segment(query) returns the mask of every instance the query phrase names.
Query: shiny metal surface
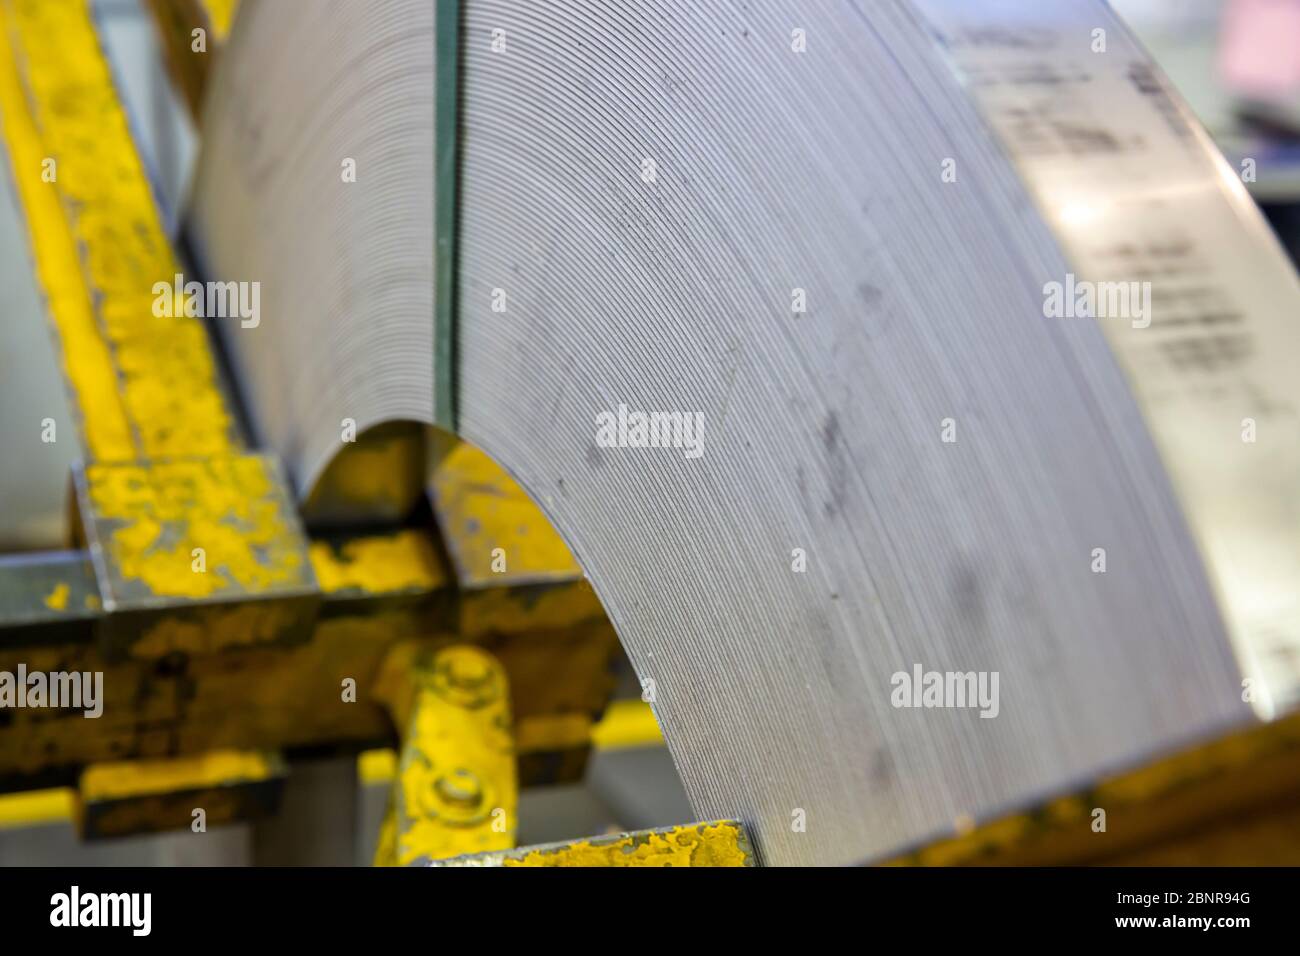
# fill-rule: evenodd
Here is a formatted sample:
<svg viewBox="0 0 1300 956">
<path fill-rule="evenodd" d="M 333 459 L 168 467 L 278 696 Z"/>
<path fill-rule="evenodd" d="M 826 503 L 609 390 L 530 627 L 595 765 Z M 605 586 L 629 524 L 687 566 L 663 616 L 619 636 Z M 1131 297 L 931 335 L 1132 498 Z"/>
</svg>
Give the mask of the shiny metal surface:
<svg viewBox="0 0 1300 956">
<path fill-rule="evenodd" d="M 206 100 L 189 229 L 200 261 L 211 279 L 261 282 L 262 322 L 255 328 L 222 329 L 256 436 L 279 453 L 304 499 L 342 442 L 386 421 L 431 419 L 433 208 L 433 4 L 331 3 L 306 19 L 296 4 L 242 3 Z"/>
<path fill-rule="evenodd" d="M 1298 434 L 1296 385 L 1278 371 L 1299 358 L 1296 279 L 1243 193 L 1107 7 L 1095 0 L 878 3 L 518 3 L 464 2 L 458 378 L 461 434 L 499 460 L 543 507 L 589 575 L 648 690 L 698 818 L 739 818 L 765 863 L 839 863 L 878 858 L 1286 708 L 1295 692 Z M 337 290 L 351 266 L 405 276 L 409 257 L 372 232 L 413 230 L 423 183 L 397 184 L 322 228 L 304 209 L 346 210 L 323 177 L 308 199 L 294 182 L 364 143 L 366 126 L 331 121 L 361 102 L 404 108 L 415 74 L 384 74 L 379 51 L 324 106 L 298 79 L 309 59 L 330 76 L 367 18 L 295 25 L 294 45 L 274 41 L 269 3 L 249 2 L 250 22 L 236 24 L 208 119 L 196 208 L 213 212 L 259 169 L 266 179 L 264 219 L 203 218 L 207 249 L 237 277 Z M 427 421 L 432 394 L 429 338 L 412 317 L 376 327 L 373 300 L 335 297 L 333 311 L 283 309 L 244 350 L 245 388 L 269 397 L 267 440 L 299 466 L 300 492 L 331 449 L 327 434 L 348 408 Z M 1046 316 L 1048 286 L 1072 282 L 1152 282 L 1150 312 L 1109 318 Z M 599 424 L 621 408 L 702 419 L 699 447 L 604 447 Z M 995 707 L 914 707 L 897 682 L 916 671 L 998 676 Z M 414 15 L 420 4 L 385 4 L 375 21 Z"/>
</svg>

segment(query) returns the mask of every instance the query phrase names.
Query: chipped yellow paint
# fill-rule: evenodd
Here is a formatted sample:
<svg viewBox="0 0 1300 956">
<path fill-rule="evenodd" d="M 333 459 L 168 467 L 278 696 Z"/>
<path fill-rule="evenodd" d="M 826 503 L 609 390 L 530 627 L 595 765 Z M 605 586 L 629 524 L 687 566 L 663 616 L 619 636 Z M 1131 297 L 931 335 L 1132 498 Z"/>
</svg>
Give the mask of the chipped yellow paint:
<svg viewBox="0 0 1300 956">
<path fill-rule="evenodd" d="M 64 366 L 78 406 L 87 453 L 96 460 L 116 461 L 228 452 L 238 444 L 202 322 L 193 316 L 158 317 L 153 314 L 153 286 L 183 272 L 162 227 L 147 175 L 138 156 L 98 40 L 87 0 L 45 0 L 39 3 L 3 0 L 0 26 L 10 47 L 0 84 L 6 138 L 33 241 L 33 251 L 62 347 Z M 41 182 L 41 160 L 47 157 L 56 162 L 54 183 Z"/>
<path fill-rule="evenodd" d="M 664 745 L 664 739 L 654 714 L 648 703 L 638 700 L 618 700 L 611 702 L 604 715 L 593 729 L 592 742 L 597 748 L 610 750 Z"/>
<path fill-rule="evenodd" d="M 177 652 L 195 657 L 238 648 L 248 648 L 273 644 L 285 634 L 297 618 L 295 611 L 278 602 L 249 601 L 237 602 L 207 611 L 199 621 L 188 620 L 178 615 L 167 616 L 145 629 L 129 648 L 129 656 L 141 660 L 159 660 Z"/>
<path fill-rule="evenodd" d="M 0 830 L 21 828 L 59 823 L 69 823 L 75 818 L 76 792 L 69 788 L 56 788 L 11 794 L 0 795 Z"/>
<path fill-rule="evenodd" d="M 562 581 L 582 578 L 581 567 L 534 501 L 487 454 L 462 441 L 444 446 L 431 475 L 433 504 L 461 586 L 503 588 L 520 581 Z M 500 559 L 504 559 L 504 572 L 496 569 L 501 567 Z"/>
<path fill-rule="evenodd" d="M 193 613 L 157 622 L 142 617 L 123 624 L 118 612 L 158 609 L 166 599 L 197 602 L 236 597 L 267 605 L 314 591 L 305 543 L 275 467 L 260 456 L 245 455 L 223 391 L 203 320 L 174 307 L 172 284 L 188 281 L 164 228 L 99 42 L 89 0 L 0 0 L 0 35 L 7 54 L 0 65 L 0 98 L 8 148 L 75 405 L 88 463 L 78 477 L 80 516 L 95 555 L 96 577 L 109 619 L 105 631 L 119 647 L 134 638 L 133 627 L 150 628 L 131 650 L 210 648 L 259 642 L 289 617 L 283 607 L 246 608 L 213 616 L 219 627 L 203 630 Z M 302 629 L 286 626 L 277 636 L 292 640 Z"/>
<path fill-rule="evenodd" d="M 120 396 L 109 347 L 100 336 L 87 287 L 81 271 L 75 240 L 69 232 L 56 184 L 42 181 L 43 162 L 50 157 L 32 120 L 11 42 L 10 2 L 0 3 L 0 112 L 11 177 L 27 222 L 35 271 L 46 298 L 48 311 L 61 341 L 64 376 L 77 398 L 79 429 L 87 454 L 95 458 L 122 460 L 134 457 L 136 447 Z M 67 174 L 62 167 L 55 165 L 56 174 Z"/>
<path fill-rule="evenodd" d="M 625 834 L 613 838 L 582 841 L 551 847 L 544 847 L 502 856 L 501 865 L 508 867 L 742 867 L 752 864 L 752 857 L 747 851 L 740 825 L 731 821 L 680 826 L 668 829 Z"/>
<path fill-rule="evenodd" d="M 123 579 L 142 582 L 154 596 L 200 599 L 234 588 L 253 593 L 301 579 L 299 552 L 280 543 L 296 539 L 297 531 L 286 523 L 282 502 L 272 494 L 276 483 L 266 460 L 254 455 L 232 455 L 206 459 L 157 462 L 147 465 L 90 465 L 85 469 L 89 495 L 96 522 L 110 529 L 102 545 Z"/>
<path fill-rule="evenodd" d="M 413 589 L 436 590 L 446 587 L 448 583 L 445 571 L 430 537 L 421 531 L 405 530 L 394 534 L 354 539 L 346 542 L 338 550 L 325 541 L 314 541 L 310 547 L 310 559 L 318 582 L 325 593 L 356 590 L 371 594 L 390 593 Z"/>
<path fill-rule="evenodd" d="M 450 608 L 400 600 L 395 607 L 378 600 L 353 607 L 339 601 L 317 620 L 310 641 L 299 644 L 232 645 L 218 653 L 192 652 L 184 669 L 159 668 L 157 651 L 178 645 L 174 631 L 147 657 L 132 644 L 120 659 L 106 662 L 97 644 L 83 641 L 18 648 L 0 645 L 0 669 L 14 672 L 21 661 L 30 671 L 104 671 L 104 716 L 98 720 L 50 720 L 37 709 L 11 710 L 12 720 L 0 728 L 0 775 L 30 775 L 124 757 L 155 758 L 220 749 L 283 749 L 342 745 L 367 747 L 393 733 L 393 723 L 378 700 L 377 675 L 390 648 L 408 641 L 437 647 L 452 643 Z M 521 729 L 533 716 L 578 709 L 596 714 L 607 696 L 608 654 L 579 635 L 512 636 L 493 641 L 494 653 L 507 669 L 511 688 L 511 710 Z M 580 765 L 540 760 L 519 765 L 520 781 L 524 784 L 574 780 Z M 342 680 L 356 681 L 357 702 L 341 699 Z M 222 612 L 250 602 L 232 602 L 212 608 Z"/>
<path fill-rule="evenodd" d="M 66 583 L 61 583 L 56 585 L 53 589 L 43 600 L 45 606 L 53 610 L 63 610 L 67 608 L 70 594 L 70 586 Z"/>
<path fill-rule="evenodd" d="M 83 801 L 106 801 L 126 799 L 148 794 L 161 794 L 268 780 L 281 772 L 280 758 L 264 753 L 227 750 L 206 753 L 195 756 L 163 760 L 126 761 L 96 764 L 83 772 L 80 783 L 80 794 Z"/>
<path fill-rule="evenodd" d="M 406 865 L 418 859 L 437 859 L 513 846 L 517 824 L 518 783 L 512 734 L 508 684 L 504 668 L 487 652 L 459 644 L 431 654 L 406 647 L 395 648 L 386 664 L 385 699 L 397 725 L 405 728 L 396 782 L 375 857 L 375 865 Z"/>
</svg>

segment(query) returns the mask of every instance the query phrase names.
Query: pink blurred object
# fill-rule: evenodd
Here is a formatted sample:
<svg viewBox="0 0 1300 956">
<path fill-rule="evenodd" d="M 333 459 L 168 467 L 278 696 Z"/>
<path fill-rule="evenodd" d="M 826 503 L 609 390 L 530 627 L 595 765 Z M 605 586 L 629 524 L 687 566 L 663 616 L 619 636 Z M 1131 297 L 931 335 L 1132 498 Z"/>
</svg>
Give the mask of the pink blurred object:
<svg viewBox="0 0 1300 956">
<path fill-rule="evenodd" d="M 1300 0 L 1228 0 L 1222 20 L 1219 56 L 1219 68 L 1227 85 L 1237 94 L 1265 98 L 1291 97 L 1300 92 Z"/>
</svg>

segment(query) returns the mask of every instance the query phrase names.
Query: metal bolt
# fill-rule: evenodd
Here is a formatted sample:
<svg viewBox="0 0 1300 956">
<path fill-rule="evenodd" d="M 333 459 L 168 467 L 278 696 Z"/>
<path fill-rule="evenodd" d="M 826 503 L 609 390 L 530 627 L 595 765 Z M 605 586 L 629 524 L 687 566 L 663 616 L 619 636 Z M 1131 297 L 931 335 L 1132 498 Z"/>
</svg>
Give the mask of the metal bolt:
<svg viewBox="0 0 1300 956">
<path fill-rule="evenodd" d="M 438 777 L 434 784 L 434 790 L 440 800 L 454 806 L 469 809 L 477 807 L 483 801 L 483 786 L 477 775 L 465 768 L 460 768 Z"/>
<path fill-rule="evenodd" d="M 447 679 L 452 686 L 463 689 L 475 689 L 490 679 L 491 669 L 485 660 L 477 654 L 467 653 L 452 653 L 447 655 Z"/>
<path fill-rule="evenodd" d="M 502 690 L 494 660 L 478 650 L 464 647 L 446 649 L 437 656 L 434 668 L 432 686 L 437 693 L 459 706 L 474 709 L 480 708 L 498 699 Z"/>
</svg>

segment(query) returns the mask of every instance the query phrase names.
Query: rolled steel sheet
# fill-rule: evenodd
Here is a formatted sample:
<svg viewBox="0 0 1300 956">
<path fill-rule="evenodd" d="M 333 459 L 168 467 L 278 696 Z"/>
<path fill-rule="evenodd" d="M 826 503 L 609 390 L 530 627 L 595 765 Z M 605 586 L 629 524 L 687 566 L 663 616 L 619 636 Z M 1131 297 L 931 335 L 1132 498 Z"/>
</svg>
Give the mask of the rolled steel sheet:
<svg viewBox="0 0 1300 956">
<path fill-rule="evenodd" d="M 309 2 L 241 4 L 229 47 L 205 98 L 202 149 L 196 166 L 188 235 L 205 272 L 259 283 L 260 319 L 255 327 L 219 322 L 255 437 L 281 454 L 304 497 L 346 437 L 393 420 L 429 420 L 433 414 L 431 389 L 433 210 L 433 11 L 431 3 Z"/>
<path fill-rule="evenodd" d="M 646 688 L 698 817 L 743 819 L 765 863 L 842 863 L 877 859 L 1294 705 L 1300 674 L 1300 394 L 1297 278 L 1242 187 L 1122 23 L 1099 0 L 919 0 L 725 3 L 465 0 L 462 4 L 457 378 L 460 433 L 505 466 L 544 508 L 588 572 Z M 338 443 L 338 418 L 432 420 L 432 307 L 413 277 L 431 278 L 431 60 L 428 3 L 326 4 L 313 20 L 266 0 L 247 0 L 208 99 L 195 228 L 212 271 L 278 286 L 256 337 L 231 328 L 226 339 L 260 433 L 289 462 L 304 495 Z M 359 164 L 358 184 L 336 183 L 340 157 L 363 152 L 391 122 L 392 170 Z"/>
</svg>

